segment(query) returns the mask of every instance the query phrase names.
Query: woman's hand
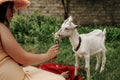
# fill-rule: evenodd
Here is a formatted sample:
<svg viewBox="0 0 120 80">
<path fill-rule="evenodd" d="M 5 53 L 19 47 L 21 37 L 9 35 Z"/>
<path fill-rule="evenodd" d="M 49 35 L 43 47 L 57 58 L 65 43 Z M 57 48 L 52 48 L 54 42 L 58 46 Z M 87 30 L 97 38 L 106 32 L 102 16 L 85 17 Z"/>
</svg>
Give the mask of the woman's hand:
<svg viewBox="0 0 120 80">
<path fill-rule="evenodd" d="M 59 47 L 58 44 L 56 44 L 51 47 L 49 49 L 47 53 L 50 59 L 54 58 L 58 55 L 58 51 Z"/>
</svg>

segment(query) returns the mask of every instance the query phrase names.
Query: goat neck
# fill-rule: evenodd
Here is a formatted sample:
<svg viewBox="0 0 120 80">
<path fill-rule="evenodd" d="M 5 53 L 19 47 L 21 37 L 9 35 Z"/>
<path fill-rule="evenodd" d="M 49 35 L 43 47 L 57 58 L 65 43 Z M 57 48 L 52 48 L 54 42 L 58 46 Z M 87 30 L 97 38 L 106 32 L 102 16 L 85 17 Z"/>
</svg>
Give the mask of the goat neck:
<svg viewBox="0 0 120 80">
<path fill-rule="evenodd" d="M 79 34 L 76 29 L 75 29 L 69 38 L 71 44 L 74 50 L 78 45 L 79 43 L 79 36 L 80 38 Z"/>
</svg>

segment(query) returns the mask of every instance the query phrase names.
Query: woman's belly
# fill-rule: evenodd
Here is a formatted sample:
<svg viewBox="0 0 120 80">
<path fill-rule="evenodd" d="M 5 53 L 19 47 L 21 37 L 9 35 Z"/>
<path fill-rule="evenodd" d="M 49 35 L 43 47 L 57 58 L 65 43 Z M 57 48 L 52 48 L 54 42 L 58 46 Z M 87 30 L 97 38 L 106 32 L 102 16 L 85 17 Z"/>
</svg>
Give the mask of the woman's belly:
<svg viewBox="0 0 120 80">
<path fill-rule="evenodd" d="M 0 80 L 23 80 L 24 78 L 24 73 L 23 68 L 18 65 L 15 61 L 10 58 L 4 61 L 5 62 L 0 63 Z"/>
</svg>

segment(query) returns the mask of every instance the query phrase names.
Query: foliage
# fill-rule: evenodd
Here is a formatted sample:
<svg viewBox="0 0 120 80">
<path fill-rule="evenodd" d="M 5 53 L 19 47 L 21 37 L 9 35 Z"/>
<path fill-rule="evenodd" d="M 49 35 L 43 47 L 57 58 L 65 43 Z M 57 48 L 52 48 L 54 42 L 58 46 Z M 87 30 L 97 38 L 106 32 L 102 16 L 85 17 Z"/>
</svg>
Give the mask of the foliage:
<svg viewBox="0 0 120 80">
<path fill-rule="evenodd" d="M 94 25 L 90 26 L 92 25 L 85 27 L 82 26 L 78 29 L 79 33 L 88 33 L 93 30 L 95 29 L 99 29 L 104 30 L 102 29 L 106 28 L 106 41 L 107 41 L 111 42 L 120 40 L 120 27 L 114 26 L 108 26 Z"/>
<path fill-rule="evenodd" d="M 15 16 L 12 21 L 11 24 L 11 28 L 10 28 L 15 37 L 18 41 L 26 50 L 31 51 L 37 53 L 39 53 L 46 52 L 50 46 L 54 44 L 53 39 L 53 35 L 52 33 L 56 32 L 60 27 L 63 21 L 52 17 L 47 17 L 38 13 L 34 13 L 34 14 L 28 16 L 24 15 L 20 16 Z M 120 77 L 119 78 L 120 72 L 120 63 L 119 65 L 120 60 L 119 55 L 120 57 L 120 45 L 120 31 L 119 27 L 113 26 L 103 26 L 92 25 L 85 27 L 81 26 L 76 30 L 78 30 L 80 34 L 85 33 L 87 33 L 95 29 L 102 29 L 102 31 L 105 27 L 107 31 L 106 38 L 106 42 L 107 54 L 106 52 L 107 59 L 105 71 L 103 73 L 99 73 L 99 71 L 96 71 L 94 70 L 96 62 L 96 58 L 95 57 L 91 57 L 91 77 L 92 79 L 90 80 L 118 80 Z M 64 38 L 66 39 L 63 39 L 59 46 L 60 46 L 59 54 L 57 58 L 55 60 L 51 60 L 59 64 L 69 65 L 73 65 L 74 67 L 75 61 L 74 53 L 72 52 L 72 48 L 68 39 L 69 38 Z M 78 73 L 82 76 L 83 80 L 85 80 L 85 71 L 84 67 L 85 65 L 84 60 L 82 57 L 80 64 L 80 68 L 83 70 Z"/>
<path fill-rule="evenodd" d="M 31 15 L 27 15 L 15 16 L 12 20 L 11 24 L 10 25 L 11 27 L 10 28 L 12 32 L 18 41 L 19 42 L 22 44 L 29 43 L 34 44 L 32 43 L 47 42 L 45 43 L 50 42 L 50 43 L 53 42 L 53 33 L 55 33 L 60 27 L 63 21 L 53 17 L 47 17 L 38 13 L 39 12 L 36 12 Z M 108 28 L 110 27 L 108 26 L 101 26 L 93 25 L 95 26 L 91 25 L 93 26 L 88 26 L 86 27 L 80 26 L 80 28 L 78 28 L 78 30 L 80 34 L 85 33 L 87 33 L 95 29 L 101 29 L 106 28 L 107 32 L 106 37 L 107 39 L 105 40 L 113 42 L 112 41 L 120 40 L 120 29 L 117 27 L 116 26 Z M 63 40 L 67 43 L 68 43 L 67 39 L 65 40 Z"/>
<path fill-rule="evenodd" d="M 11 24 L 10 25 L 11 27 L 10 28 L 12 32 L 18 41 L 19 42 L 22 44 L 28 43 L 32 43 L 32 44 L 41 42 L 42 41 L 47 42 L 51 42 L 51 41 L 53 37 L 52 32 L 53 34 L 56 30 L 57 29 L 60 27 L 62 21 L 60 20 L 55 19 L 57 18 L 52 17 L 48 17 L 41 15 L 37 12 L 36 12 L 31 15 L 27 15 L 15 16 L 12 20 Z"/>
</svg>

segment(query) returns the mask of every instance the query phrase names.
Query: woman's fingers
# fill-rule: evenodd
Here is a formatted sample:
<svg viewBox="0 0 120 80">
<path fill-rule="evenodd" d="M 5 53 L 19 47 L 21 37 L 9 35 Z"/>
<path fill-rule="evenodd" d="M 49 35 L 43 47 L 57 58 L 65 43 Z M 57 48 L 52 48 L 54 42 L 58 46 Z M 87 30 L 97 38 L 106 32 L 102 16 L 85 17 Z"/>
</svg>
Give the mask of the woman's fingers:
<svg viewBox="0 0 120 80">
<path fill-rule="evenodd" d="M 59 47 L 58 44 L 56 44 L 51 47 L 50 48 L 48 51 L 49 56 L 52 58 L 56 57 L 58 55 L 58 51 Z"/>
</svg>

